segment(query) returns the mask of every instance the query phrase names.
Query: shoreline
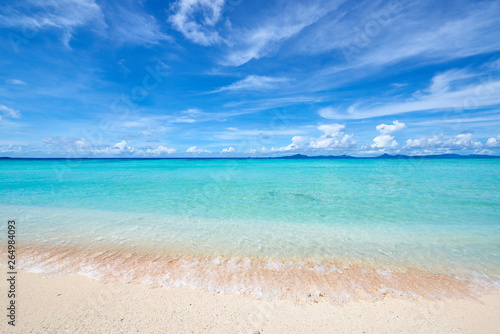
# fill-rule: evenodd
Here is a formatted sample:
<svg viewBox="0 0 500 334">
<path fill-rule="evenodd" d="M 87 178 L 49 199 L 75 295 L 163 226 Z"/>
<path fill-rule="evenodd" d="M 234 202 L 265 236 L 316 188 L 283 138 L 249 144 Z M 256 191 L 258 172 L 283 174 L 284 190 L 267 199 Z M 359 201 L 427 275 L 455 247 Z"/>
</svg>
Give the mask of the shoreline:
<svg viewBox="0 0 500 334">
<path fill-rule="evenodd" d="M 56 277 L 70 275 L 82 275 L 103 283 L 119 282 L 124 283 L 139 283 L 154 287 L 170 288 L 185 287 L 203 290 L 209 293 L 236 294 L 248 295 L 257 299 L 286 299 L 299 302 L 320 302 L 325 300 L 335 304 L 343 303 L 353 300 L 379 300 L 389 297 L 412 299 L 417 298 L 435 299 L 444 298 L 477 298 L 483 295 L 500 292 L 498 278 L 478 277 L 431 271 L 416 267 L 381 266 L 357 262 L 319 261 L 311 259 L 284 259 L 248 257 L 200 256 L 181 256 L 177 254 L 140 252 L 129 249 L 117 250 L 96 248 L 92 249 L 69 247 L 24 247 L 18 254 L 24 272 L 42 273 L 44 277 Z"/>
<path fill-rule="evenodd" d="M 424 299 L 411 300 L 389 297 L 376 301 L 356 300 L 341 304 L 333 304 L 326 302 L 293 302 L 285 299 L 261 300 L 245 295 L 211 293 L 186 287 L 170 288 L 153 288 L 145 284 L 101 283 L 84 276 L 67 276 L 44 278 L 40 274 L 18 271 L 18 315 L 16 328 L 12 332 L 22 333 L 26 332 L 39 333 L 53 332 L 62 333 L 142 332 L 190 333 L 194 332 L 215 333 L 303 333 L 308 332 L 323 333 L 340 332 L 344 333 L 421 332 L 432 333 L 453 332 L 476 333 L 492 333 L 500 331 L 500 294 L 485 295 L 476 300 L 467 298 L 430 300 Z M 2 292 L 8 287 L 2 279 Z M 0 328 L 8 325 L 4 320 Z"/>
</svg>

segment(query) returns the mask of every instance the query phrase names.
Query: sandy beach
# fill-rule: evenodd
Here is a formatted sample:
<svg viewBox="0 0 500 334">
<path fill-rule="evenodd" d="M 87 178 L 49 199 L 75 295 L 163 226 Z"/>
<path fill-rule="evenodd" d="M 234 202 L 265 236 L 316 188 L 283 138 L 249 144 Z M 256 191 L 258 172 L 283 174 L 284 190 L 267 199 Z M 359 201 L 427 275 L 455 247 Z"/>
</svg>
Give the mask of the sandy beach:
<svg viewBox="0 0 500 334">
<path fill-rule="evenodd" d="M 352 301 L 341 304 L 333 304 L 328 302 L 300 303 L 284 300 L 257 300 L 251 296 L 231 294 L 214 294 L 185 287 L 173 288 L 152 288 L 146 284 L 102 283 L 83 276 L 68 276 L 45 278 L 38 274 L 20 271 L 17 278 L 16 327 L 8 326 L 5 317 L 1 324 L 2 332 L 13 333 L 335 333 L 500 333 L 500 294 L 486 295 L 477 300 L 470 299 L 416 300 L 389 298 L 378 301 Z M 6 280 L 1 279 L 3 292 L 7 289 Z"/>
</svg>

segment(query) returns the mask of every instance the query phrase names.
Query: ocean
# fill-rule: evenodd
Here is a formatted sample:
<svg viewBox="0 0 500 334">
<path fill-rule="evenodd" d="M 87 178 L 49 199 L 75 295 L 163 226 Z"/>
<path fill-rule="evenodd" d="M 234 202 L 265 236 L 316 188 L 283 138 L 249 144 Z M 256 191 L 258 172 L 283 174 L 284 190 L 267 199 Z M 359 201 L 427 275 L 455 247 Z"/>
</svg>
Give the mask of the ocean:
<svg viewBox="0 0 500 334">
<path fill-rule="evenodd" d="M 475 297 L 484 293 L 500 291 L 500 159 L 163 159 L 155 160 L 116 159 L 44 160 L 0 159 L 0 179 L 1 245 L 7 246 L 7 220 L 16 220 L 18 267 L 49 276 L 79 274 L 105 282 L 118 280 L 167 287 L 187 286 L 219 293 L 249 294 L 257 298 L 284 298 L 341 302 L 353 299 L 378 299 L 390 296 L 409 298 Z"/>
</svg>

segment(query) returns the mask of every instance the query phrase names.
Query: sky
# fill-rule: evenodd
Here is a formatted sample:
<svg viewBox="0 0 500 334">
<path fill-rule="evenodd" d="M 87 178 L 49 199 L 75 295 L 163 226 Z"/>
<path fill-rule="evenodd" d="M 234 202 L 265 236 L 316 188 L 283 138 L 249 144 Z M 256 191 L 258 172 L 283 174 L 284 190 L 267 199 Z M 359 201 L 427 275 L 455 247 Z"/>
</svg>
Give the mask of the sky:
<svg viewBox="0 0 500 334">
<path fill-rule="evenodd" d="M 500 1 L 490 1 L 407 1 L 187 0 L 169 1 L 19 0 L 0 3 L 0 157 L 221 157 L 280 156 L 292 154 L 374 156 L 384 153 L 418 155 L 450 153 L 500 155 Z"/>
</svg>

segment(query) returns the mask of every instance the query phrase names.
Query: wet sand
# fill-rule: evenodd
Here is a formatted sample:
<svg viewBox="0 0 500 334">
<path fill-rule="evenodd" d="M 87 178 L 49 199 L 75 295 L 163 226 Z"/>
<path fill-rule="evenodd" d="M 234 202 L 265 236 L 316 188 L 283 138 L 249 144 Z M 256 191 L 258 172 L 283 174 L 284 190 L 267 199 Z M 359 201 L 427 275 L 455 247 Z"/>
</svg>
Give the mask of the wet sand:
<svg viewBox="0 0 500 334">
<path fill-rule="evenodd" d="M 38 274 L 20 271 L 18 277 L 17 316 L 15 329 L 6 324 L 5 315 L 0 327 L 0 332 L 25 333 L 264 333 L 412 333 L 500 333 L 500 294 L 484 295 L 478 299 L 467 298 L 430 300 L 423 298 L 415 299 L 388 297 L 376 301 L 356 300 L 337 304 L 326 301 L 299 302 L 286 299 L 259 300 L 247 295 L 213 293 L 188 287 L 168 288 L 154 288 L 146 284 L 128 284 L 120 282 L 102 283 L 83 276 L 73 275 L 45 278 Z M 7 281 L 2 279 L 0 291 L 7 291 Z M 2 300 L 6 303 L 8 298 L 3 294 Z M 6 277 L 6 272 L 2 270 L 2 277 Z"/>
<path fill-rule="evenodd" d="M 189 287 L 213 293 L 243 294 L 259 299 L 287 299 L 293 302 L 320 302 L 327 301 L 335 304 L 359 299 L 371 301 L 392 297 L 435 299 L 442 298 L 476 298 L 489 293 L 498 293 L 498 282 L 490 278 L 448 274 L 412 267 L 376 266 L 358 262 L 340 262 L 310 259 L 276 259 L 253 257 L 202 256 L 185 254 L 181 255 L 168 252 L 139 251 L 128 248 L 99 248 L 61 247 L 24 247 L 19 254 L 23 269 L 32 272 L 42 272 L 49 277 L 65 275 L 81 275 L 96 279 L 101 282 L 143 283 L 155 287 Z"/>
</svg>

